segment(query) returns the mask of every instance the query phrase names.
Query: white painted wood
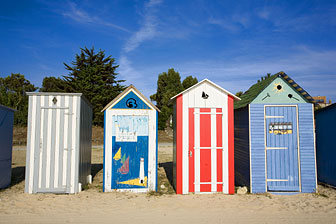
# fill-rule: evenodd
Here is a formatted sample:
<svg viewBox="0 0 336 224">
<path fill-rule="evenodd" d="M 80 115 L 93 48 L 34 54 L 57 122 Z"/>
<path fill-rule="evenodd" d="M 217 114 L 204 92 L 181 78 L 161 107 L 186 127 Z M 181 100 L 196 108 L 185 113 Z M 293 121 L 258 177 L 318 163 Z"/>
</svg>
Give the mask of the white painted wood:
<svg viewBox="0 0 336 224">
<path fill-rule="evenodd" d="M 112 126 L 113 118 L 112 111 L 110 110 L 106 110 L 105 113 L 106 113 L 105 124 L 105 162 L 104 160 L 105 166 L 105 184 L 104 191 L 110 191 L 111 189 L 111 184 L 112 176 L 111 172 L 112 166 L 111 167 L 112 159 Z"/>
<path fill-rule="evenodd" d="M 148 139 L 149 139 L 148 146 L 148 188 L 150 190 L 155 190 L 156 184 L 155 186 L 156 174 L 156 168 L 157 170 L 156 163 L 156 115 L 156 110 L 152 110 L 148 111 L 148 122 L 149 126 Z"/>
<path fill-rule="evenodd" d="M 217 192 L 217 150 L 211 150 L 211 183 L 212 181 L 211 187 L 211 191 L 213 192 Z M 217 109 L 213 108 L 211 110 L 211 146 L 212 148 L 216 148 L 217 144 L 217 132 L 216 117 L 216 113 L 215 115 L 216 110 Z"/>
<path fill-rule="evenodd" d="M 228 193 L 228 181 L 229 177 L 228 170 L 228 127 L 228 112 L 227 114 L 228 108 L 228 97 L 227 95 L 223 95 L 222 98 L 223 99 L 222 106 L 223 115 L 222 120 L 222 129 L 223 127 L 222 136 L 223 134 L 222 140 L 224 149 L 223 152 L 223 160 L 222 158 L 223 164 L 223 183 L 224 181 L 223 187 L 223 191 L 224 193 Z"/>
<path fill-rule="evenodd" d="M 182 113 L 183 117 L 182 122 L 183 127 L 182 132 L 182 182 L 182 194 L 188 194 L 189 192 L 189 141 L 189 108 L 187 102 L 189 101 L 189 97 L 188 93 L 187 93 L 183 95 L 182 104 Z"/>
<path fill-rule="evenodd" d="M 52 110 L 47 110 L 48 116 L 48 129 L 43 131 L 47 132 L 47 140 L 46 163 L 46 180 L 45 178 L 46 183 L 45 184 L 46 188 L 49 188 L 50 186 L 50 178 L 51 166 L 50 168 L 51 162 L 51 144 L 52 138 L 51 140 L 52 122 Z M 47 105 L 44 105 L 48 107 L 53 105 L 51 105 L 51 104 L 53 97 L 54 96 L 48 96 L 48 101 Z"/>
<path fill-rule="evenodd" d="M 40 144 L 39 149 L 40 147 L 39 160 L 39 170 L 38 187 L 41 188 L 42 186 L 42 171 L 43 153 L 43 147 L 42 149 L 44 138 L 43 140 L 44 130 L 44 125 L 45 117 L 44 119 L 45 114 L 45 110 L 43 109 L 41 109 L 41 115 L 39 119 L 40 119 Z M 41 108 L 44 107 L 44 101 L 45 96 L 40 96 L 40 102 Z"/>
<path fill-rule="evenodd" d="M 68 113 L 70 113 L 69 108 L 66 111 L 65 109 L 64 126 L 64 146 L 63 144 L 64 149 L 68 149 L 68 127 L 69 117 Z M 63 167 L 62 184 L 64 186 L 66 186 L 67 170 L 67 150 L 63 150 Z M 69 107 L 69 96 L 65 96 L 65 107 Z"/>
<path fill-rule="evenodd" d="M 77 105 L 78 97 L 76 96 L 72 96 L 73 103 L 72 106 L 73 104 L 72 118 L 72 127 L 71 134 L 72 142 L 71 140 L 72 145 L 71 152 L 71 177 L 70 181 L 71 185 L 70 189 L 71 193 L 75 193 L 75 174 L 76 166 L 75 168 L 76 162 L 76 138 L 77 117 Z"/>
<path fill-rule="evenodd" d="M 33 189 L 34 170 L 34 162 L 35 144 L 35 138 L 36 120 L 36 100 L 37 96 L 32 96 L 32 121 L 30 133 L 31 133 L 30 139 L 31 145 L 30 149 L 27 150 L 30 150 L 30 155 L 29 172 L 29 193 L 32 193 Z"/>
<path fill-rule="evenodd" d="M 200 148 L 200 116 L 199 114 L 195 114 L 194 121 L 194 129 L 195 133 L 194 140 L 195 141 L 194 144 L 195 148 Z M 195 150 L 194 152 L 195 156 L 194 157 L 195 161 L 194 162 L 194 169 L 195 179 L 194 177 L 195 183 L 199 183 L 200 181 L 200 150 Z M 199 193 L 200 191 L 200 186 L 199 184 L 195 184 L 195 193 Z M 199 108 L 197 108 L 193 109 L 197 112 L 199 112 Z"/>
<path fill-rule="evenodd" d="M 55 162 L 55 168 L 54 183 L 54 187 L 56 188 L 58 187 L 59 169 L 59 157 L 60 133 L 60 110 L 56 110 L 56 126 L 55 135 L 56 133 L 55 140 L 55 156 L 54 154 Z M 56 106 L 56 107 L 60 107 L 61 105 L 61 96 L 56 96 L 57 101 Z"/>
</svg>

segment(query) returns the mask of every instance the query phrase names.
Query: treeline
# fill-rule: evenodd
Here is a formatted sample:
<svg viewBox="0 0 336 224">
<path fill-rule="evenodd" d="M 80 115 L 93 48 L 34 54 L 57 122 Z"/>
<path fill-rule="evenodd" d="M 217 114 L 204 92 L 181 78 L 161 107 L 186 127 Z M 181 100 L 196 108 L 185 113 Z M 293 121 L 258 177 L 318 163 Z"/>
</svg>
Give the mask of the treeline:
<svg viewBox="0 0 336 224">
<path fill-rule="evenodd" d="M 66 92 L 70 93 L 77 92 L 83 93 L 93 106 L 93 124 L 102 126 L 104 120 L 101 111 L 106 104 L 107 104 L 121 92 L 126 88 L 123 84 L 124 80 L 119 80 L 117 70 L 119 66 L 115 64 L 115 59 L 110 56 L 106 56 L 104 50 L 99 50 L 97 54 L 93 47 L 89 49 L 85 47 L 80 49 L 80 54 L 75 54 L 75 60 L 68 64 L 64 63 L 65 68 L 70 72 L 66 75 L 61 77 L 56 77 L 50 76 L 43 79 L 41 89 L 35 86 L 21 74 L 11 74 L 10 76 L 3 78 L 0 77 L 0 104 L 10 107 L 17 110 L 14 115 L 14 124 L 23 126 L 27 124 L 28 105 L 28 97 L 25 93 L 34 91 L 47 92 Z M 150 97 L 152 101 L 156 101 L 157 107 L 162 111 L 159 114 L 159 129 L 164 129 L 169 123 L 173 110 L 170 98 L 187 88 L 197 83 L 197 79 L 190 76 L 187 77 L 181 82 L 180 74 L 173 69 L 169 69 L 168 72 L 159 73 L 157 84 L 157 92 Z"/>
<path fill-rule="evenodd" d="M 198 82 L 196 77 L 189 76 L 184 79 L 181 84 L 181 75 L 172 68 L 168 70 L 168 73 L 164 72 L 159 74 L 157 84 L 157 92 L 149 97 L 152 101 L 156 101 L 156 105 L 160 110 L 158 118 L 158 129 L 162 130 L 170 125 L 171 117 L 173 113 L 173 105 L 170 99 L 177 94 L 186 89 L 192 86 Z"/>
</svg>

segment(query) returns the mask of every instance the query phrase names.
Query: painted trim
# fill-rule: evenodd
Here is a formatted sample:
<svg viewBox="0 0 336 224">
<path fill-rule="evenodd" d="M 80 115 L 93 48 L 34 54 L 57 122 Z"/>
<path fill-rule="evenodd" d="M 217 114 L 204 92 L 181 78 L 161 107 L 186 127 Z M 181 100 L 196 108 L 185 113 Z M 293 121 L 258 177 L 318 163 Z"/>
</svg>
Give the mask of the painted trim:
<svg viewBox="0 0 336 224">
<path fill-rule="evenodd" d="M 267 120 L 266 115 L 266 105 L 264 105 L 264 131 L 263 129 L 264 137 L 264 157 L 265 173 L 265 192 L 267 192 L 267 184 L 268 186 L 267 181 L 267 154 L 266 145 L 267 147 L 266 138 L 267 138 L 266 135 L 266 118 Z"/>
<path fill-rule="evenodd" d="M 105 106 L 101 112 L 102 112 L 112 107 L 116 104 L 126 95 L 131 91 L 133 91 L 146 105 L 155 110 L 160 112 L 160 110 L 146 97 L 138 90 L 132 85 L 130 85 L 122 92 L 117 96 L 110 102 Z"/>
<path fill-rule="evenodd" d="M 300 152 L 300 145 L 299 128 L 299 112 L 298 107 L 299 106 L 295 105 L 296 109 L 297 123 L 297 137 L 298 153 L 298 164 L 299 180 L 299 192 L 303 191 L 302 190 L 301 183 L 301 169 Z"/>
<path fill-rule="evenodd" d="M 312 109 L 313 123 L 313 127 L 314 143 L 314 153 L 315 169 L 315 192 L 318 192 L 317 175 L 317 168 L 316 153 L 316 138 L 315 123 L 314 105 L 313 103 L 312 105 Z"/>
<path fill-rule="evenodd" d="M 183 152 L 182 154 L 183 146 L 183 120 L 182 122 L 183 116 L 183 100 L 182 95 L 176 98 L 176 109 L 177 113 L 176 120 L 176 134 L 177 138 L 176 149 L 176 191 L 177 194 L 182 194 L 182 180 L 183 182 L 182 173 L 182 160 Z"/>
<path fill-rule="evenodd" d="M 195 192 L 195 183 L 194 185 L 195 177 L 195 134 L 195 121 L 194 108 L 189 108 L 189 149 L 188 151 L 190 159 L 189 160 L 189 192 Z"/>
<path fill-rule="evenodd" d="M 103 192 L 105 192 L 105 175 L 106 169 L 105 171 L 105 166 L 106 160 L 105 162 L 106 153 L 105 155 L 106 151 L 106 111 L 104 111 L 104 143 L 103 158 Z"/>
<path fill-rule="evenodd" d="M 229 182 L 228 180 L 229 185 L 229 189 L 228 193 L 230 194 L 234 194 L 234 147 L 234 108 L 234 99 L 230 96 L 228 96 L 228 107 L 227 111 L 228 115 L 228 164 L 229 168 L 228 170 L 228 174 Z"/>
<path fill-rule="evenodd" d="M 250 193 L 254 192 L 252 190 L 252 179 L 253 181 L 252 174 L 252 160 L 251 155 L 252 157 L 251 150 L 251 125 L 250 104 L 248 106 L 248 111 L 249 127 L 249 151 L 250 167 Z"/>
<path fill-rule="evenodd" d="M 155 164 L 156 170 L 156 183 L 155 190 L 157 193 L 158 189 L 158 111 L 156 111 L 156 151 L 155 149 L 156 153 L 156 166 Z"/>
</svg>

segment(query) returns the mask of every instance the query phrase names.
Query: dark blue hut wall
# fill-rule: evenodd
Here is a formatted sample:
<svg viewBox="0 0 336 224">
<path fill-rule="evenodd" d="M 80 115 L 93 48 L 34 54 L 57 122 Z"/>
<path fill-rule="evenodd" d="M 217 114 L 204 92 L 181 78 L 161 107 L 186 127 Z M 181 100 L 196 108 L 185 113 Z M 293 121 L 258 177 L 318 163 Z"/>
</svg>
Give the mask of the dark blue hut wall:
<svg viewBox="0 0 336 224">
<path fill-rule="evenodd" d="M 301 168 L 300 166 L 301 176 L 301 188 L 302 192 L 306 193 L 315 192 L 316 190 L 316 169 L 315 164 L 316 166 L 315 154 L 314 131 L 313 108 L 313 104 L 298 104 L 299 125 L 300 153 L 300 162 Z"/>
<path fill-rule="evenodd" d="M 264 104 L 250 104 L 250 134 L 251 140 L 250 138 L 251 158 L 251 189 L 250 189 L 252 193 L 262 193 L 266 191 L 265 170 L 265 153 L 264 130 Z"/>
<path fill-rule="evenodd" d="M 320 110 L 315 113 L 316 131 L 316 147 L 317 167 L 318 181 L 331 185 L 336 186 L 336 165 L 335 161 L 336 155 L 336 146 L 335 133 L 333 129 L 336 125 L 336 104 L 334 106 Z"/>
<path fill-rule="evenodd" d="M 249 145 L 249 124 L 248 105 L 246 107 L 234 110 L 234 141 L 235 151 L 234 155 L 235 165 L 235 186 L 246 186 L 250 187 L 250 168 Z"/>
<path fill-rule="evenodd" d="M 0 152 L 0 189 L 4 188 L 9 186 L 11 182 L 11 174 L 12 152 L 12 148 L 13 128 L 14 112 L 10 110 L 1 108 L 0 106 L 0 145 L 1 143 Z"/>
</svg>

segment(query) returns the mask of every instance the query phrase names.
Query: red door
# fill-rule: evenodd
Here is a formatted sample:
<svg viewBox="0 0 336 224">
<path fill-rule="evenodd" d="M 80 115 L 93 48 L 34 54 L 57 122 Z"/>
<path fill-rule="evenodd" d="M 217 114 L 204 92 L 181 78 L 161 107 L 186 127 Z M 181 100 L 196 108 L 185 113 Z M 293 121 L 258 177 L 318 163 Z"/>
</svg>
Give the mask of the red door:
<svg viewBox="0 0 336 224">
<path fill-rule="evenodd" d="M 222 139 L 223 134 L 222 121 L 223 114 L 221 108 L 189 108 L 189 192 L 193 192 L 197 193 L 202 192 L 223 192 L 223 143 Z"/>
</svg>

